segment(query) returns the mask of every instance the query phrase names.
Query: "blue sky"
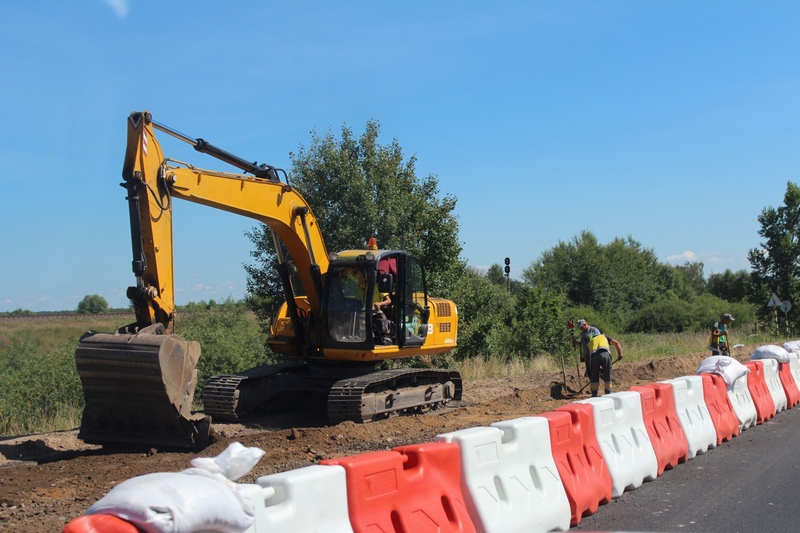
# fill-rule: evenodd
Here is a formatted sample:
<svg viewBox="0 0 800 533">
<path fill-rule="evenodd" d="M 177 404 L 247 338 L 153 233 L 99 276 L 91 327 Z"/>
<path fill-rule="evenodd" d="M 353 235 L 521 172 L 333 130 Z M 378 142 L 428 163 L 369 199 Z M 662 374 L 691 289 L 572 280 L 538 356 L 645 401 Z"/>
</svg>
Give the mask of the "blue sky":
<svg viewBox="0 0 800 533">
<path fill-rule="evenodd" d="M 764 207 L 781 205 L 787 182 L 800 178 L 800 4 L 793 2 L 504 1 L 316 2 L 299 1 L 179 2 L 121 0 L 45 1 L 0 4 L 0 187 L 0 310 L 71 310 L 88 294 L 102 294 L 113 307 L 126 307 L 125 288 L 133 282 L 127 210 L 121 176 L 128 113 L 148 109 L 159 122 L 249 159 L 289 169 L 289 153 L 310 142 L 312 130 L 340 132 L 343 124 L 360 133 L 369 119 L 379 120 L 383 145 L 396 138 L 407 156 L 417 155 L 417 175 L 436 174 L 442 192 L 456 196 L 464 259 L 481 269 L 510 257 L 514 277 L 554 245 L 589 229 L 603 242 L 631 235 L 665 262 L 703 261 L 706 274 L 748 268 L 747 251 L 759 245 L 757 217 Z M 252 244 L 245 235 L 253 221 L 184 202 L 174 205 L 177 303 L 245 296 L 245 272 Z M 162 134 L 164 153 L 210 169 L 226 167 Z"/>
</svg>

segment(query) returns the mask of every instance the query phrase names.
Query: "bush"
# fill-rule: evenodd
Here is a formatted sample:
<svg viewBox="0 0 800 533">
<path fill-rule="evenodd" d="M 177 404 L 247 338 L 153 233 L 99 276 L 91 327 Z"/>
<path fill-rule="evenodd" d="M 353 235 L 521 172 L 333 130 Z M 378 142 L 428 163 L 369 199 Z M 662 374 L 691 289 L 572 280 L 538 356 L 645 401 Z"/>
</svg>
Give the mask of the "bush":
<svg viewBox="0 0 800 533">
<path fill-rule="evenodd" d="M 176 325 L 176 333 L 189 340 L 199 341 L 201 348 L 201 354 L 198 364 L 198 386 L 195 393 L 196 401 L 200 399 L 205 382 L 213 375 L 236 373 L 254 367 L 270 363 L 265 347 L 266 338 L 259 328 L 255 318 L 243 306 L 229 300 L 204 309 L 200 305 L 184 317 L 179 315 Z"/>
<path fill-rule="evenodd" d="M 646 306 L 638 312 L 633 313 L 633 317 L 629 321 L 626 328 L 626 333 L 667 333 L 671 332 L 680 333 L 689 329 L 692 324 L 692 318 L 691 305 L 681 300 L 664 300 Z"/>
<path fill-rule="evenodd" d="M 490 279 L 473 271 L 468 271 L 459 281 L 453 292 L 452 297 L 457 306 L 459 319 L 458 342 L 454 355 L 457 359 L 464 359 L 468 357 L 489 355 L 494 351 L 490 345 L 490 339 L 499 336 L 510 335 L 510 319 L 515 300 L 504 287 L 493 283 Z"/>
<path fill-rule="evenodd" d="M 538 287 L 524 285 L 516 295 L 516 301 L 510 327 L 503 331 L 494 330 L 490 345 L 495 348 L 494 355 L 503 355 L 507 358 L 519 357 L 525 360 L 541 355 L 549 355 L 557 358 L 572 351 L 567 322 L 562 313 L 565 299 L 563 295 L 548 292 Z"/>
</svg>

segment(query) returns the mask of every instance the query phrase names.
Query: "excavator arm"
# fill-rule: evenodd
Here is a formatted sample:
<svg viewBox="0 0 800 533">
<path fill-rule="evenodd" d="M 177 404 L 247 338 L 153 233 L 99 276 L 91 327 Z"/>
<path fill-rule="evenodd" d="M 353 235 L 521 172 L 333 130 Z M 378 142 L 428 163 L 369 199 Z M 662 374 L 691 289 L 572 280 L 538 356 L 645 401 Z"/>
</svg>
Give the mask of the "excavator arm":
<svg viewBox="0 0 800 533">
<path fill-rule="evenodd" d="M 305 200 L 289 184 L 279 181 L 275 168 L 249 163 L 199 139 L 191 139 L 153 121 L 148 112 L 130 114 L 128 121 L 128 138 L 123 169 L 123 186 L 127 191 L 133 255 L 132 267 L 137 283 L 126 291 L 134 306 L 136 321 L 112 334 L 91 332 L 83 336 L 76 350 L 76 362 L 86 401 L 79 437 L 88 442 L 102 444 L 157 444 L 174 447 L 204 446 L 211 422 L 205 415 L 192 413 L 191 406 L 197 378 L 196 365 L 200 355 L 200 345 L 174 334 L 175 314 L 172 207 L 175 198 L 250 217 L 271 227 L 279 253 L 281 240 L 297 268 L 309 311 L 318 313 L 322 289 L 322 274 L 328 269 L 328 257 L 317 222 Z M 153 130 L 158 129 L 192 144 L 196 150 L 207 153 L 251 173 L 247 175 L 204 170 L 166 158 Z M 306 323 L 295 303 L 295 292 L 283 257 L 279 256 L 290 317 L 293 324 L 295 355 L 300 356 L 311 350 Z"/>
<path fill-rule="evenodd" d="M 305 199 L 288 184 L 279 181 L 276 168 L 248 163 L 200 139 L 192 139 L 153 121 L 148 112 L 131 114 L 128 126 L 128 143 L 123 171 L 124 185 L 127 189 L 132 232 L 133 269 L 138 285 L 129 288 L 128 295 L 134 302 L 138 324 L 147 325 L 159 322 L 170 332 L 175 316 L 172 241 L 172 201 L 176 198 L 255 219 L 268 226 L 276 238 L 283 242 L 295 265 L 311 310 L 319 310 L 322 287 L 322 273 L 327 271 L 328 257 L 319 227 Z M 256 175 L 245 175 L 206 170 L 165 158 L 154 133 L 154 127 L 191 144 L 199 151 L 210 154 Z M 286 301 L 294 300 L 294 294 L 286 294 Z"/>
</svg>

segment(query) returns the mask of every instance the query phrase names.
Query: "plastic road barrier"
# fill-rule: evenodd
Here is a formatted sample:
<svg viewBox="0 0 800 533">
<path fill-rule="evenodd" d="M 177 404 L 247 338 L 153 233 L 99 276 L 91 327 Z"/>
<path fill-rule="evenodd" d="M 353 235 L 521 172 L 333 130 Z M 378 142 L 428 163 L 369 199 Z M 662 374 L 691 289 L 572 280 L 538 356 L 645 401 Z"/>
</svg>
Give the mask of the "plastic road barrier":
<svg viewBox="0 0 800 533">
<path fill-rule="evenodd" d="M 733 384 L 727 387 L 728 395 L 737 418 L 739 422 L 740 432 L 757 424 L 757 411 L 748 387 L 748 375 L 744 375 L 736 380 Z"/>
<path fill-rule="evenodd" d="M 789 364 L 791 374 L 794 378 L 796 385 L 800 391 L 800 354 L 794 352 L 790 352 L 789 357 L 790 357 Z"/>
<path fill-rule="evenodd" d="M 596 437 L 591 406 L 572 403 L 558 408 L 554 411 L 544 413 L 540 415 L 548 420 L 553 457 L 569 501 L 571 514 L 570 526 L 576 526 L 583 516 L 588 516 L 596 512 L 600 505 L 608 503 L 612 497 L 612 481 Z"/>
<path fill-rule="evenodd" d="M 798 387 L 792 372 L 791 361 L 787 363 L 779 363 L 779 368 L 778 373 L 780 381 L 785 393 L 787 402 L 787 408 L 791 408 L 800 403 L 800 390 Z"/>
<path fill-rule="evenodd" d="M 705 373 L 700 376 L 703 381 L 703 389 L 705 402 L 716 431 L 716 445 L 729 440 L 740 434 L 739 422 L 729 398 L 725 381 L 722 376 L 710 373 Z"/>
<path fill-rule="evenodd" d="M 569 529 L 571 514 L 567 496 L 553 459 L 547 418 L 526 417 L 493 424 L 489 427 L 476 427 L 444 434 L 435 437 L 438 442 L 452 442 L 458 445 L 461 453 L 462 489 L 471 518 L 478 531 L 505 533 L 523 533 Z"/>
<path fill-rule="evenodd" d="M 716 430 L 704 401 L 702 380 L 701 376 L 686 376 L 660 382 L 673 385 L 676 412 L 688 444 L 688 459 L 692 459 L 698 455 L 716 446 Z"/>
<path fill-rule="evenodd" d="M 775 359 L 760 359 L 763 367 L 765 382 L 772 398 L 776 414 L 787 409 L 787 398 L 778 373 L 779 367 L 779 362 Z"/>
<path fill-rule="evenodd" d="M 641 396 L 636 391 L 624 391 L 579 401 L 574 403 L 590 405 L 593 410 L 595 432 L 612 480 L 612 497 L 617 498 L 626 490 L 633 490 L 641 486 L 645 480 L 652 481 L 658 476 L 658 462 L 644 423 L 641 404 Z"/>
<path fill-rule="evenodd" d="M 339 465 L 345 469 L 346 476 L 348 511 L 354 532 L 420 532 L 475 532 L 475 528 L 469 516 L 461 489 L 460 451 L 458 445 L 451 443 L 434 442 L 395 448 L 391 451 L 381 451 L 321 461 L 322 465 Z"/>
<path fill-rule="evenodd" d="M 62 533 L 142 533 L 134 524 L 113 515 L 99 514 L 93 515 L 83 515 L 72 520 L 62 529 Z"/>
<path fill-rule="evenodd" d="M 657 383 L 640 386 L 633 386 L 630 390 L 640 393 L 642 406 L 643 420 L 656 456 L 658 464 L 657 475 L 661 475 L 666 469 L 670 469 L 680 463 L 684 463 L 688 458 L 688 445 L 675 409 L 673 388 L 671 384 Z"/>
<path fill-rule="evenodd" d="M 345 471 L 341 466 L 329 466 L 314 465 L 260 477 L 256 481 L 256 487 L 262 490 L 259 502 L 259 494 L 256 490 L 249 494 L 255 505 L 256 512 L 253 533 L 273 531 L 324 531 L 332 533 L 352 533 L 347 504 L 347 489 Z"/>
<path fill-rule="evenodd" d="M 749 391 L 756 409 L 757 417 L 756 424 L 761 424 L 774 417 L 776 412 L 773 397 L 766 383 L 764 375 L 764 369 L 762 361 L 748 361 L 744 363 L 750 370 L 747 381 Z"/>
</svg>

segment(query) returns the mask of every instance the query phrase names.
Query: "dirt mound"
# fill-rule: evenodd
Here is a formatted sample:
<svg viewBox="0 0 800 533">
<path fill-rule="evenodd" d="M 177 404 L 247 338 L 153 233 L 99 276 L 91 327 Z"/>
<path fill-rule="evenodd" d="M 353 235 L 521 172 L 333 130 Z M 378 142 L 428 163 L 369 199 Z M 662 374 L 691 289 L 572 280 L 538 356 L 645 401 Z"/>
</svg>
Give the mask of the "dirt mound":
<svg viewBox="0 0 800 533">
<path fill-rule="evenodd" d="M 433 414 L 394 418 L 368 424 L 342 423 L 335 426 L 324 426 L 318 418 L 301 409 L 290 414 L 266 415 L 245 424 L 215 424 L 210 445 L 199 456 L 215 456 L 234 441 L 266 450 L 266 454 L 250 474 L 240 481 L 251 482 L 260 476 L 315 464 L 321 460 L 433 440 L 437 434 L 550 411 L 562 404 L 589 397 L 587 380 L 573 369 L 567 372 L 565 385 L 561 372 L 537 373 L 494 379 L 466 382 L 462 408 Z M 118 483 L 132 477 L 160 471 L 179 471 L 189 467 L 190 460 L 198 454 L 163 452 L 154 449 L 122 453 L 113 453 L 77 440 L 77 430 L 49 434 L 0 439 L 0 529 L 35 532 L 59 530 L 66 522 L 79 515 Z M 695 373 L 700 363 L 709 353 L 619 363 L 613 368 L 616 390 Z M 738 348 L 733 356 L 745 361 L 757 346 Z"/>
</svg>

